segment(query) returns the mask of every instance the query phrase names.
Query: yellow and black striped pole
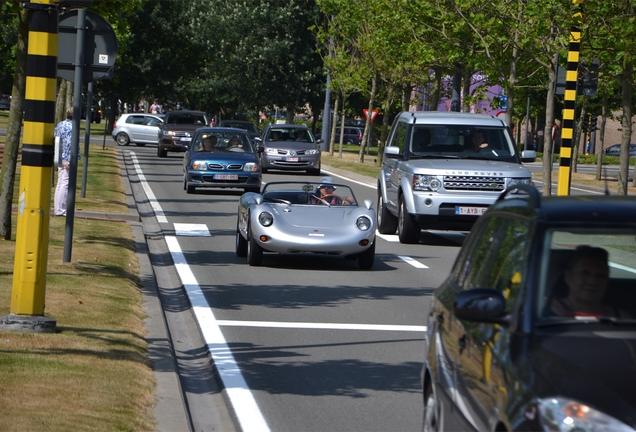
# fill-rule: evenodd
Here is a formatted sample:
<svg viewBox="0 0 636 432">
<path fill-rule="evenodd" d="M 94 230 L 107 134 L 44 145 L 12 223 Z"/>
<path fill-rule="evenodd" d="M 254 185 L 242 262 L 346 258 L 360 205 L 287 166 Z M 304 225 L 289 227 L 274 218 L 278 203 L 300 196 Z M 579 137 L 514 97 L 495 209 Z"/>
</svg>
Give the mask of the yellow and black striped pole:
<svg viewBox="0 0 636 432">
<path fill-rule="evenodd" d="M 31 9 L 28 38 L 24 127 L 22 150 L 22 161 L 20 177 L 14 270 L 10 310 L 12 314 L 37 316 L 44 314 L 50 213 L 52 166 L 53 168 L 56 86 L 58 43 L 58 11 L 54 0 L 32 0 L 24 4 Z"/>
<path fill-rule="evenodd" d="M 569 195 L 571 178 L 571 160 L 572 154 L 575 119 L 578 75 L 579 56 L 580 48 L 581 33 L 579 24 L 581 20 L 580 6 L 579 9 L 573 16 L 574 23 L 571 28 L 567 61 L 565 90 L 564 97 L 564 107 L 562 124 L 560 157 L 558 179 L 557 195 L 561 196 L 565 196 Z M 583 0 L 573 0 L 573 3 L 580 5 Z"/>
</svg>

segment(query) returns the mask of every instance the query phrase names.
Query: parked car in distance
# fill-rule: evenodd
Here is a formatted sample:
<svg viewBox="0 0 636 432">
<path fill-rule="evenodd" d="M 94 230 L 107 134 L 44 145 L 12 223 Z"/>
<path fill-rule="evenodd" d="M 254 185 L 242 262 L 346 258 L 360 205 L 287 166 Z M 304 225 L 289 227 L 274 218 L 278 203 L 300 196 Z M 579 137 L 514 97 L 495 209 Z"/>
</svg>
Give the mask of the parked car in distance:
<svg viewBox="0 0 636 432">
<path fill-rule="evenodd" d="M 350 126 L 345 126 L 343 137 L 344 135 L 343 142 L 345 144 L 354 144 L 360 146 L 362 143 L 363 135 L 364 131 L 364 127 Z M 335 134 L 334 143 L 339 143 L 341 134 L 341 127 L 337 124 Z M 375 134 L 375 131 L 371 130 L 371 147 L 374 147 L 378 145 L 378 140 Z M 322 136 L 317 134 L 316 137 L 318 139 Z"/>
<path fill-rule="evenodd" d="M 324 178 L 317 182 L 307 181 L 270 182 L 266 184 L 260 194 L 247 193 L 242 196 L 239 201 L 236 240 L 236 254 L 240 257 L 247 257 L 248 265 L 255 266 L 261 265 L 264 251 L 282 254 L 303 253 L 329 254 L 357 260 L 360 268 L 369 269 L 373 266 L 375 257 L 375 231 L 376 217 L 371 199 L 359 204 L 350 188 L 343 184 L 334 184 L 332 178 Z M 322 195 L 320 188 L 324 188 Z"/>
<path fill-rule="evenodd" d="M 434 292 L 427 320 L 426 350 L 422 378 L 425 413 L 423 431 L 632 431 L 636 429 L 636 376 L 633 372 L 636 349 L 636 224 L 636 201 L 633 197 L 585 195 L 562 197 L 543 197 L 533 186 L 519 185 L 507 189 L 476 223 L 465 240 L 448 277 Z"/>
<path fill-rule="evenodd" d="M 604 154 L 607 156 L 620 156 L 620 152 L 621 144 L 616 144 L 608 147 L 604 150 Z M 636 157 L 636 144 L 631 143 L 629 147 L 629 156 L 632 157 Z"/>
<path fill-rule="evenodd" d="M 0 97 L 0 110 L 10 110 L 11 102 L 11 96 L 7 94 L 1 94 Z"/>
<path fill-rule="evenodd" d="M 252 140 L 260 136 L 260 132 L 255 124 L 249 121 L 235 120 L 222 120 L 219 125 L 219 127 L 235 128 L 245 130 L 248 134 Z"/>
<path fill-rule="evenodd" d="M 269 169 L 290 170 L 304 170 L 311 175 L 319 175 L 321 168 L 320 140 L 315 140 L 310 130 L 305 125 L 287 124 L 270 124 L 263 133 L 262 138 L 257 138 L 265 150 L 261 154 L 261 168 L 265 174 Z"/>
<path fill-rule="evenodd" d="M 158 140 L 158 134 L 160 126 L 163 121 L 157 115 L 149 114 L 127 113 L 120 116 L 113 125 L 112 136 L 119 146 L 126 146 L 133 143 L 139 146 L 143 146 L 147 144 L 157 144 Z"/>
<path fill-rule="evenodd" d="M 248 192 L 259 192 L 261 185 L 261 172 L 257 149 L 245 131 L 229 128 L 204 127 L 197 130 L 184 156 L 183 165 L 184 176 L 183 181 L 184 190 L 189 194 L 200 188 L 241 188 Z"/>
<path fill-rule="evenodd" d="M 503 120 L 489 115 L 449 112 L 404 112 L 396 116 L 385 148 L 381 171 L 378 177 L 378 229 L 381 234 L 394 234 L 397 230 L 400 243 L 418 243 L 422 229 L 452 230 L 469 230 L 476 221 L 507 187 L 519 184 L 532 184 L 531 172 L 524 166 L 509 129 Z"/>
<path fill-rule="evenodd" d="M 206 127 L 209 122 L 204 112 L 187 110 L 176 110 L 167 112 L 159 129 L 158 136 L 158 148 L 157 153 L 158 157 L 166 157 L 168 152 L 184 152 L 188 150 L 195 131 L 202 127 Z"/>
</svg>

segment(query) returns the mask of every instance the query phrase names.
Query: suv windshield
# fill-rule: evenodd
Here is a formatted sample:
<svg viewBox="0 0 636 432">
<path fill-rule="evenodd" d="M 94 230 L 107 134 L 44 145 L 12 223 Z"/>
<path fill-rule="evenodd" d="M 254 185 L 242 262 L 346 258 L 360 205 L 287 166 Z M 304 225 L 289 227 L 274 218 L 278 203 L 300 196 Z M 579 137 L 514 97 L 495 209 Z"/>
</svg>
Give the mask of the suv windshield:
<svg viewBox="0 0 636 432">
<path fill-rule="evenodd" d="M 185 124 L 190 125 L 197 124 L 206 125 L 207 123 L 205 116 L 201 114 L 183 113 L 173 113 L 175 114 L 170 114 L 168 118 L 166 118 L 166 123 L 171 124 Z"/>
<path fill-rule="evenodd" d="M 547 231 L 544 254 L 542 252 L 541 283 L 538 292 L 538 315 L 544 323 L 578 320 L 584 322 L 595 321 L 602 317 L 608 317 L 620 320 L 636 318 L 636 229 L 609 229 L 601 231 L 594 231 L 588 229 L 570 230 L 555 229 Z"/>
<path fill-rule="evenodd" d="M 412 130 L 412 137 L 409 151 L 411 159 L 443 156 L 448 157 L 510 161 L 514 160 L 515 150 L 513 141 L 505 128 L 499 128 L 433 125 L 415 125 Z"/>
</svg>

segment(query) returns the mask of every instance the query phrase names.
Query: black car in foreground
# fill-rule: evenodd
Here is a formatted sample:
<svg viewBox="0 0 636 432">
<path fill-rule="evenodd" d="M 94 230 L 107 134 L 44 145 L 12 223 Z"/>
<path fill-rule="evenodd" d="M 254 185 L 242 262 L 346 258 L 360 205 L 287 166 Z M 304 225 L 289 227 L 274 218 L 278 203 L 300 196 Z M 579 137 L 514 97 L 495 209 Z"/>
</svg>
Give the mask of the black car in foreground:
<svg viewBox="0 0 636 432">
<path fill-rule="evenodd" d="M 424 430 L 533 431 L 635 431 L 636 425 L 636 257 L 636 199 L 628 196 L 593 196 L 541 197 L 533 186 L 518 185 L 505 191 L 477 222 L 466 239 L 448 278 L 434 293 L 428 321 L 426 358 L 423 370 Z"/>
</svg>

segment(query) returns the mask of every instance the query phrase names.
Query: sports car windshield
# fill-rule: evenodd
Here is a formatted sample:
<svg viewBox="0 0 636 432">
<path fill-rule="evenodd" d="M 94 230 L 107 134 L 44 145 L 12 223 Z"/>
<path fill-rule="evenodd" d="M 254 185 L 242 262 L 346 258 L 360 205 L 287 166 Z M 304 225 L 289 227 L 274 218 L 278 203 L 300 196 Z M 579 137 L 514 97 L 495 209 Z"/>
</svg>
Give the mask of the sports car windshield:
<svg viewBox="0 0 636 432">
<path fill-rule="evenodd" d="M 571 230 L 551 230 L 546 233 L 545 250 L 542 254 L 541 275 L 541 284 L 537 291 L 538 313 L 542 325 L 555 325 L 569 323 L 601 322 L 620 324 L 636 323 L 636 282 L 636 230 L 611 228 L 601 231 L 593 231 L 589 229 Z"/>
<path fill-rule="evenodd" d="M 300 205 L 337 207 L 342 206 L 357 206 L 358 204 L 352 191 L 349 186 L 341 184 L 313 182 L 272 182 L 266 184 L 261 194 L 266 202 L 290 205 Z"/>
</svg>

